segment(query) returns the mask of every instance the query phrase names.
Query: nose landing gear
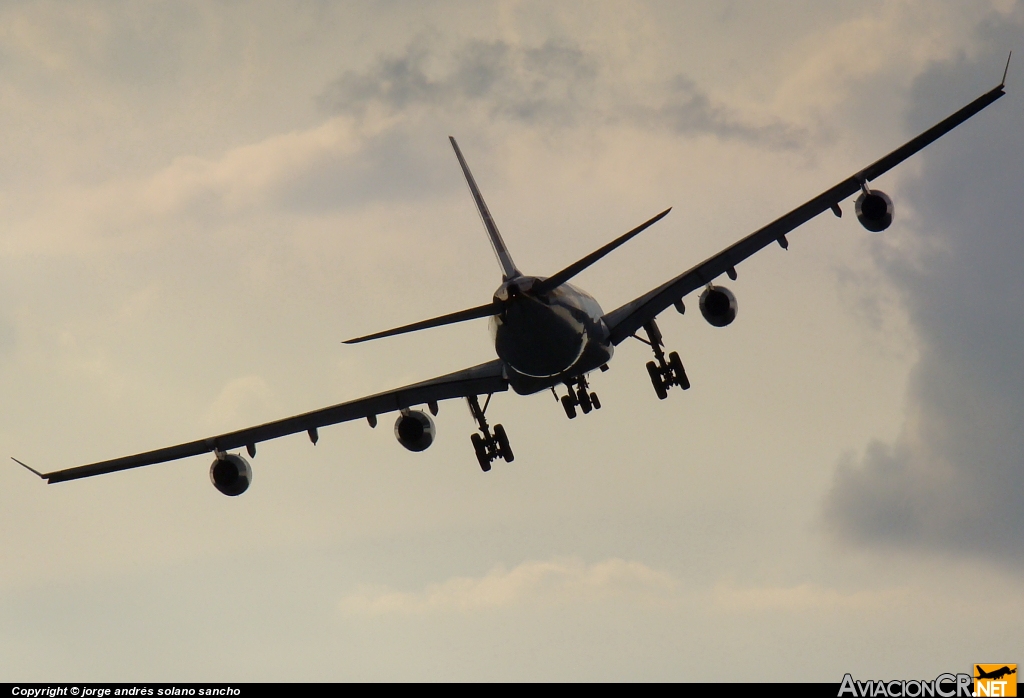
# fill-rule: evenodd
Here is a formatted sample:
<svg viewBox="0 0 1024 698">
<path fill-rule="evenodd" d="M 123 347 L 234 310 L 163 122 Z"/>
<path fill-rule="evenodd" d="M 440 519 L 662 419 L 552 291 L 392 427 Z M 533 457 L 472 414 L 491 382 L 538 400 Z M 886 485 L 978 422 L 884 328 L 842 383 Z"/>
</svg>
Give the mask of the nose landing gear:
<svg viewBox="0 0 1024 698">
<path fill-rule="evenodd" d="M 473 395 L 466 398 L 472 415 L 481 433 L 472 433 L 471 440 L 475 453 L 481 468 L 485 472 L 490 471 L 492 462 L 500 457 L 510 464 L 514 459 L 506 432 L 501 424 L 494 425 L 493 434 L 489 427 L 484 414 L 490 400 L 490 394 L 481 409 L 477 396 Z"/>
<path fill-rule="evenodd" d="M 656 361 L 647 362 L 646 367 L 655 391 L 659 399 L 666 399 L 669 387 L 678 386 L 685 390 L 691 387 L 678 353 L 672 351 L 666 359 L 662 335 L 655 321 L 651 320 L 643 326 L 649 341 L 636 337 L 649 345 L 654 352 Z"/>
</svg>

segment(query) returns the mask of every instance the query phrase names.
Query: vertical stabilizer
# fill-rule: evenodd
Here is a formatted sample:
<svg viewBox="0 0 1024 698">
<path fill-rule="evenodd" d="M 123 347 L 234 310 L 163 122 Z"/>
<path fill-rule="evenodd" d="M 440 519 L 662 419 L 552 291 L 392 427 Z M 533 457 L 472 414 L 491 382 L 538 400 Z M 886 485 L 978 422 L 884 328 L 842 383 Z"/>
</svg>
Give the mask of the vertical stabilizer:
<svg viewBox="0 0 1024 698">
<path fill-rule="evenodd" d="M 454 138 L 450 136 L 450 139 L 476 204 L 480 216 L 485 227 L 498 260 L 502 268 L 503 280 L 507 280 L 520 276 L 521 272 L 517 269 L 505 245 L 465 160 Z"/>
</svg>

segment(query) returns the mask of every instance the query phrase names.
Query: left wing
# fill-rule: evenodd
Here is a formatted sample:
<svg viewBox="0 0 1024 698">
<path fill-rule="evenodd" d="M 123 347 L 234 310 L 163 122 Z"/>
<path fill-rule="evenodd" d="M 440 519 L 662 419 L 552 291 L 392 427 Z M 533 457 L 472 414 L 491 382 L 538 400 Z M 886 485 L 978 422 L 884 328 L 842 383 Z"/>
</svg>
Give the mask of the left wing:
<svg viewBox="0 0 1024 698">
<path fill-rule="evenodd" d="M 993 89 L 894 151 L 773 222 L 756 231 L 714 256 L 638 298 L 605 315 L 604 320 L 610 331 L 610 340 L 617 345 L 676 302 L 692 291 L 710 283 L 724 272 L 735 278 L 735 266 L 773 242 L 777 242 L 784 248 L 789 245 L 784 235 L 827 210 L 832 209 L 840 216 L 839 203 L 860 190 L 870 181 L 878 177 L 976 114 L 1004 95 L 1005 71 L 1003 82 Z"/>
<path fill-rule="evenodd" d="M 25 465 L 50 484 L 145 466 L 218 451 L 223 452 L 245 446 L 253 456 L 256 443 L 307 431 L 315 444 L 317 428 L 362 418 L 375 419 L 376 415 L 392 412 L 416 405 L 434 403 L 443 400 L 502 392 L 509 388 L 500 360 L 494 360 L 471 368 L 393 390 L 272 422 L 204 439 L 125 457 L 48 473 L 41 473 Z"/>
</svg>

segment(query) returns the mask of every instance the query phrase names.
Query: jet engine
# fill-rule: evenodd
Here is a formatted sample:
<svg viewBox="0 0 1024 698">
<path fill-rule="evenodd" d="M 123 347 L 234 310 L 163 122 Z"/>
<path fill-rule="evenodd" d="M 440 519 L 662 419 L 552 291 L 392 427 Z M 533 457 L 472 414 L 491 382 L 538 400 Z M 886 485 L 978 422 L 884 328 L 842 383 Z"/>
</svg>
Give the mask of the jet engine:
<svg viewBox="0 0 1024 698">
<path fill-rule="evenodd" d="M 411 451 L 417 452 L 425 450 L 432 444 L 435 434 L 435 426 L 430 416 L 421 411 L 415 410 L 408 410 L 401 413 L 395 423 L 394 429 L 397 440 L 406 448 Z"/>
<path fill-rule="evenodd" d="M 730 324 L 735 320 L 738 309 L 738 303 L 733 293 L 723 286 L 710 286 L 704 290 L 699 299 L 699 305 L 702 316 L 714 327 L 724 327 Z"/>
<path fill-rule="evenodd" d="M 252 479 L 252 471 L 250 465 L 241 455 L 228 454 L 216 459 L 211 466 L 210 471 L 211 480 L 217 490 L 228 496 L 237 496 L 247 491 Z"/>
<path fill-rule="evenodd" d="M 860 194 L 855 203 L 856 216 L 864 228 L 872 232 L 882 232 L 892 224 L 894 213 L 894 206 L 890 197 L 880 190 L 866 190 Z"/>
</svg>

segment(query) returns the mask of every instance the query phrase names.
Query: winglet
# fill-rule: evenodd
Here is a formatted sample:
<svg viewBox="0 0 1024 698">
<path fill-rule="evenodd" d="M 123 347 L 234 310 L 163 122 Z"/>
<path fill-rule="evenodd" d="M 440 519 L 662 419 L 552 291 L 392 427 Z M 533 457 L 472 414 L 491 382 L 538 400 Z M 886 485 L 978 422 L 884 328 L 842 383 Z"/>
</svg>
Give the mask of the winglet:
<svg viewBox="0 0 1024 698">
<path fill-rule="evenodd" d="M 1002 78 L 1002 79 L 999 85 L 1000 88 L 1005 87 L 1006 78 L 1011 57 L 1012 57 L 1012 49 L 1009 53 L 1008 57 Z"/>
<path fill-rule="evenodd" d="M 11 457 L 13 461 L 25 468 L 34 474 L 43 479 L 47 479 L 46 475 L 37 471 L 31 467 L 19 460 L 15 458 Z"/>
</svg>

